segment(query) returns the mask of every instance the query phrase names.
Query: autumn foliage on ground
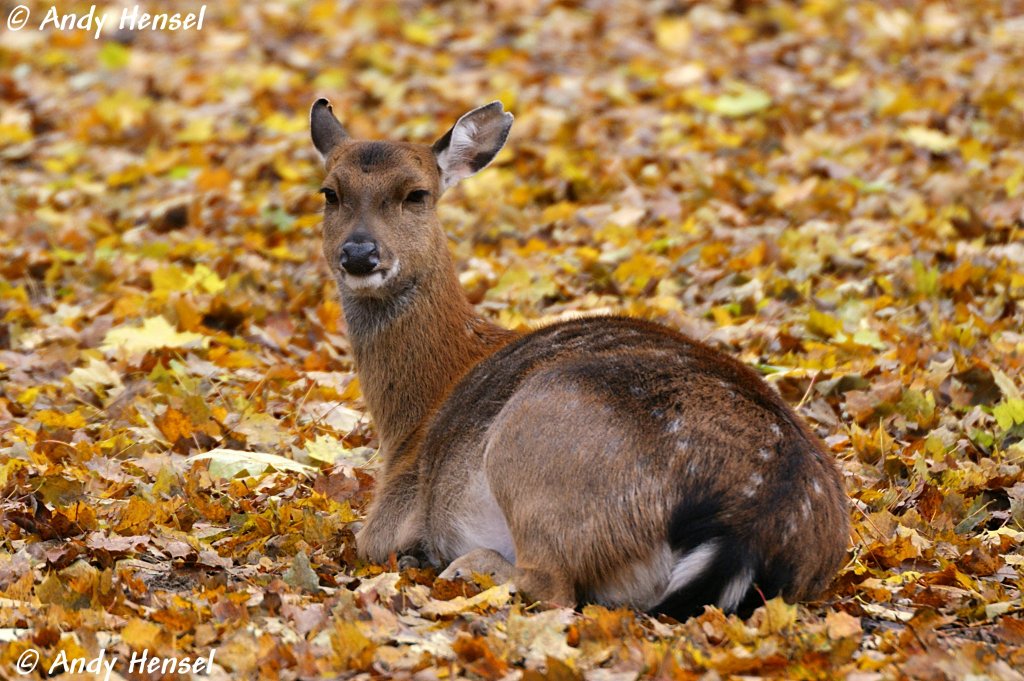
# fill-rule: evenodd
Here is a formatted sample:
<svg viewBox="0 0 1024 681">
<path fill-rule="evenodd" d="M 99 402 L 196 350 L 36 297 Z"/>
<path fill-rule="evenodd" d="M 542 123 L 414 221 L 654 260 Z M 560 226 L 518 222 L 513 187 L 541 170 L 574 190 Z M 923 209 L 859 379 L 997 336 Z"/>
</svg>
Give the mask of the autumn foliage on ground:
<svg viewBox="0 0 1024 681">
<path fill-rule="evenodd" d="M 1010 3 L 731 2 L 485 0 L 471 3 L 297 2 L 210 4 L 202 32 L 0 32 L 0 673 L 31 647 L 47 662 L 66 655 L 204 655 L 216 648 L 213 678 L 416 677 L 602 679 L 730 677 L 891 679 L 1022 678 L 1024 520 L 1024 18 Z M 356 557 L 352 530 L 372 493 L 376 438 L 363 405 L 333 284 L 319 253 L 321 162 L 309 142 L 307 111 L 316 96 L 326 96 L 354 136 L 431 142 L 465 110 L 499 98 L 517 117 L 509 143 L 491 168 L 448 194 L 439 207 L 467 294 L 482 312 L 506 327 L 524 327 L 576 311 L 619 311 L 660 321 L 721 347 L 762 372 L 814 427 L 838 459 L 850 494 L 853 531 L 848 563 L 821 601 L 795 606 L 772 600 L 745 622 L 714 609 L 684 624 L 626 611 L 537 609 L 501 585 L 440 581 L 433 571 L 364 564 Z M 152 4 L 149 11 L 185 10 L 184 3 Z"/>
</svg>

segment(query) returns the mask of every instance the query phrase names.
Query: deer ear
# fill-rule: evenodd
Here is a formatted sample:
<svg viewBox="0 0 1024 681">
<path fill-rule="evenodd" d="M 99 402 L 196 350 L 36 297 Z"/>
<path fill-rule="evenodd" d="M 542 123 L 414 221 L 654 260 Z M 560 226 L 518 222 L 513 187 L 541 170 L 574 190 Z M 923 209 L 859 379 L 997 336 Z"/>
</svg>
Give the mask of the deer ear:
<svg viewBox="0 0 1024 681">
<path fill-rule="evenodd" d="M 311 134 L 314 145 L 323 157 L 325 161 L 334 147 L 348 136 L 345 130 L 333 114 L 331 105 L 326 98 L 320 98 L 313 104 L 310 115 L 310 122 Z"/>
<path fill-rule="evenodd" d="M 435 142 L 432 148 L 440 171 L 440 191 L 444 191 L 461 180 L 477 172 L 490 163 L 504 145 L 512 125 L 514 117 L 511 113 L 505 112 L 499 100 L 464 114 L 446 134 Z"/>
</svg>

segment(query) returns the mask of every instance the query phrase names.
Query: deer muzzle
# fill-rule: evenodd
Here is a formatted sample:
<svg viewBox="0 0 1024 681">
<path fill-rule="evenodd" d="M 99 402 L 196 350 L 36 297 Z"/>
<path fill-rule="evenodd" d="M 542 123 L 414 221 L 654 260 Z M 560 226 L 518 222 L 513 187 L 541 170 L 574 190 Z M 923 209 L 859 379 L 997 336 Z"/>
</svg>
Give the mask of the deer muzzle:
<svg viewBox="0 0 1024 681">
<path fill-rule="evenodd" d="M 360 276 L 372 273 L 380 263 L 377 243 L 373 241 L 348 241 L 343 244 L 340 259 L 341 266 L 349 274 Z"/>
</svg>

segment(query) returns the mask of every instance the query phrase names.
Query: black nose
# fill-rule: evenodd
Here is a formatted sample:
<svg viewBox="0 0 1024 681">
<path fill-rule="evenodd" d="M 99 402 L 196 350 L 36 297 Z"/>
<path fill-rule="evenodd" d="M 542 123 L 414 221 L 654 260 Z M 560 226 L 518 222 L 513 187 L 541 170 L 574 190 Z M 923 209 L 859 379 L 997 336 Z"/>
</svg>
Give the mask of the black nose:
<svg viewBox="0 0 1024 681">
<path fill-rule="evenodd" d="M 376 243 L 372 241 L 346 241 L 342 247 L 342 254 L 340 260 L 342 266 L 348 273 L 356 275 L 365 275 L 373 271 L 379 263 L 379 254 Z"/>
</svg>

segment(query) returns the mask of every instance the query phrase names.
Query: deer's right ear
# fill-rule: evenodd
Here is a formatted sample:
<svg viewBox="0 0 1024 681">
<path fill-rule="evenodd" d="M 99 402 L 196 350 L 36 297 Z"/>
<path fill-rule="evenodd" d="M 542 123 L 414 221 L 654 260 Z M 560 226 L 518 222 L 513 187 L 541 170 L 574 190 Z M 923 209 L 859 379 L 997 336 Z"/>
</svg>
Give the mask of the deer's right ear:
<svg viewBox="0 0 1024 681">
<path fill-rule="evenodd" d="M 442 192 L 464 178 L 476 173 L 490 163 L 504 145 L 513 122 L 513 114 L 504 111 L 500 100 L 465 113 L 444 136 L 435 142 L 432 148 L 440 173 L 440 188 Z"/>
<path fill-rule="evenodd" d="M 310 126 L 313 143 L 325 161 L 334 147 L 348 136 L 341 124 L 334 116 L 329 101 L 325 98 L 320 98 L 313 104 L 310 115 Z"/>
</svg>

